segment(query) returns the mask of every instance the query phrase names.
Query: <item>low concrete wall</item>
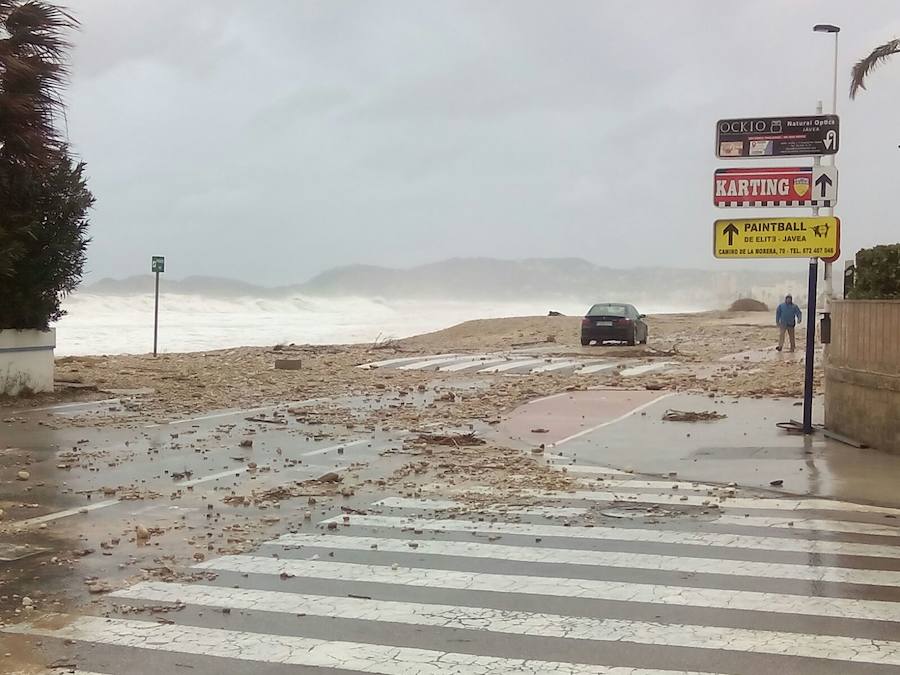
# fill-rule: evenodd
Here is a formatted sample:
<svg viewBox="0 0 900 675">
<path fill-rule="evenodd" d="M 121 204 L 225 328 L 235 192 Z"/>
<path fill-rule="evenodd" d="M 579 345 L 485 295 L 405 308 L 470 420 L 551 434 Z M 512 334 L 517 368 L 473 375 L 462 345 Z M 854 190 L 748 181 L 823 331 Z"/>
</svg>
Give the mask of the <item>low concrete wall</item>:
<svg viewBox="0 0 900 675">
<path fill-rule="evenodd" d="M 827 428 L 883 450 L 900 453 L 900 300 L 842 300 L 832 303 L 832 341 L 828 349 L 825 390 L 825 420 Z"/>
<path fill-rule="evenodd" d="M 54 364 L 55 328 L 48 331 L 0 329 L 0 394 L 15 396 L 25 391 L 34 393 L 53 391 L 54 381 Z"/>
</svg>

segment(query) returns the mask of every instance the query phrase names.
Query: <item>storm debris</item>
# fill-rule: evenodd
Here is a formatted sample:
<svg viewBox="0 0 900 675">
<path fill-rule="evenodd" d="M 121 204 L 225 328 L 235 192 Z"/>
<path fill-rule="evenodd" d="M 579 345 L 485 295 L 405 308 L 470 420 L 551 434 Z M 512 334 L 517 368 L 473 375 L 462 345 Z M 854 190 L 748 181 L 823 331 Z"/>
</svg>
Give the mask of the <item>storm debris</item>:
<svg viewBox="0 0 900 675">
<path fill-rule="evenodd" d="M 714 421 L 726 418 L 727 415 L 713 411 L 682 411 L 673 409 L 669 409 L 662 416 L 662 421 L 677 422 L 691 422 Z"/>
</svg>

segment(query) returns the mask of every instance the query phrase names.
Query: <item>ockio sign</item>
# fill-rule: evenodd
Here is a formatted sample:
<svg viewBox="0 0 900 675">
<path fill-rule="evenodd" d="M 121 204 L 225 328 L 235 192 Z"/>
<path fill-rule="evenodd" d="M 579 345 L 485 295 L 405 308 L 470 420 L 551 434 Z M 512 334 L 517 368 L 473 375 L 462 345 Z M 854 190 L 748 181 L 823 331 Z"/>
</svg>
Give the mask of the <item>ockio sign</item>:
<svg viewBox="0 0 900 675">
<path fill-rule="evenodd" d="M 811 116 L 725 119 L 717 121 L 716 154 L 719 158 L 742 158 L 788 156 L 815 156 L 837 154 L 839 147 L 839 118 L 835 115 L 817 115 Z"/>
</svg>

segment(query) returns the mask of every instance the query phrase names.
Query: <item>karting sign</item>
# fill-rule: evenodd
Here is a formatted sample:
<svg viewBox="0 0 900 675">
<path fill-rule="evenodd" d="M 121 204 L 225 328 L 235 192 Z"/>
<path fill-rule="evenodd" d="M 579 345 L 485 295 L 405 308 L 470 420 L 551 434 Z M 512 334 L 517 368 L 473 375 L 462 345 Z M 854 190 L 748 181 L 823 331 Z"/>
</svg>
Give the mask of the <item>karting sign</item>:
<svg viewBox="0 0 900 675">
<path fill-rule="evenodd" d="M 816 156 L 837 154 L 839 147 L 839 118 L 835 115 L 813 115 L 815 116 L 759 118 L 725 119 L 717 121 L 716 157 L 729 159 L 789 156 Z"/>
<path fill-rule="evenodd" d="M 786 167 L 735 169 L 728 168 L 716 170 L 714 178 L 714 206 L 725 208 L 738 207 L 833 207 L 837 201 L 837 169 L 832 166 L 810 166 L 806 167 Z"/>
<path fill-rule="evenodd" d="M 840 220 L 835 217 L 780 217 L 768 218 L 717 220 L 714 224 L 714 257 L 719 258 L 827 258 L 839 255 L 840 233 Z"/>
</svg>

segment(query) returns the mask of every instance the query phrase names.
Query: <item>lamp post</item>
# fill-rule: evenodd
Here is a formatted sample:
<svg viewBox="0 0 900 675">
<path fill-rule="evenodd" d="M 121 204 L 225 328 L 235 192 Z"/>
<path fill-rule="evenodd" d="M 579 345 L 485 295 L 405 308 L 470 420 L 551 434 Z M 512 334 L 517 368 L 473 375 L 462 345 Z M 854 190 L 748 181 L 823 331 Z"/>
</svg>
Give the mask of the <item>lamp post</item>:
<svg viewBox="0 0 900 675">
<path fill-rule="evenodd" d="M 813 27 L 813 32 L 834 34 L 833 77 L 832 101 L 831 114 L 836 115 L 837 107 L 838 60 L 838 40 L 840 31 L 840 27 L 829 24 L 818 24 Z M 830 306 L 833 295 L 833 282 L 832 263 L 826 261 L 824 267 L 824 303 L 823 312 L 826 316 L 830 316 Z M 835 164 L 835 155 L 831 155 L 831 161 L 833 167 Z M 826 215 L 833 215 L 833 208 L 829 208 Z"/>
<path fill-rule="evenodd" d="M 826 33 L 830 33 L 834 35 L 834 50 L 833 73 L 833 85 L 832 108 L 831 113 L 836 114 L 837 91 L 838 69 L 838 41 L 839 33 L 841 29 L 837 26 L 829 24 L 818 24 L 813 27 L 814 32 Z"/>
</svg>

